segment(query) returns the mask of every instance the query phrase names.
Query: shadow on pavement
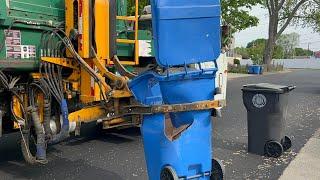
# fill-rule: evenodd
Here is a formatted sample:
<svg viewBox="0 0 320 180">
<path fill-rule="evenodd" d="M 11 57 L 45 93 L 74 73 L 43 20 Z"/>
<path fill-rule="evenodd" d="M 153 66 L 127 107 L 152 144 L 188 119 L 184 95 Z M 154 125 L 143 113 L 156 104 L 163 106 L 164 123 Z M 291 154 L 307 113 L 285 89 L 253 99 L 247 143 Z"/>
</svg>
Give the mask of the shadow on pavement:
<svg viewBox="0 0 320 180">
<path fill-rule="evenodd" d="M 136 127 L 125 129 L 118 130 L 118 129 L 103 130 L 101 126 L 99 126 L 94 123 L 84 125 L 81 129 L 81 136 L 77 137 L 70 138 L 66 143 L 66 145 L 70 146 L 74 146 L 81 145 L 81 144 L 95 140 L 111 143 L 115 144 L 119 144 L 131 142 L 136 140 L 136 138 L 141 136 L 140 129 L 141 128 Z"/>
<path fill-rule="evenodd" d="M 22 161 L 9 161 L 0 163 L 0 167 L 1 171 L 6 172 L 4 173 L 10 174 L 10 178 L 17 179 L 17 178 L 32 179 L 95 179 L 93 180 L 105 179 L 107 177 L 111 179 L 119 180 L 123 179 L 115 173 L 86 164 L 86 162 L 82 160 L 71 161 L 67 159 L 61 158 L 56 157 L 56 158 L 50 161 L 47 165 L 43 166 L 38 165 L 36 166 L 27 165 Z"/>
<path fill-rule="evenodd" d="M 80 159 L 76 160 L 71 160 L 59 157 L 56 155 L 62 153 L 63 150 L 57 149 L 53 146 L 48 146 L 48 157 L 49 163 L 43 166 L 37 165 L 30 165 L 25 163 L 20 148 L 20 133 L 13 133 L 2 137 L 0 143 L 0 168 L 3 174 L 7 174 L 10 179 L 82 179 L 92 179 L 96 180 L 103 179 L 122 180 L 121 176 L 113 172 L 87 164 L 85 160 Z M 80 137 L 71 138 L 65 142 L 60 143 L 67 146 L 74 146 L 94 140 L 117 144 L 126 143 L 134 140 L 135 137 L 140 136 L 140 132 L 139 128 L 133 128 L 122 130 L 113 130 L 105 131 L 96 127 L 88 126 L 83 128 L 83 135 Z M 0 177 L 0 179 L 5 178 L 7 177 Z"/>
</svg>

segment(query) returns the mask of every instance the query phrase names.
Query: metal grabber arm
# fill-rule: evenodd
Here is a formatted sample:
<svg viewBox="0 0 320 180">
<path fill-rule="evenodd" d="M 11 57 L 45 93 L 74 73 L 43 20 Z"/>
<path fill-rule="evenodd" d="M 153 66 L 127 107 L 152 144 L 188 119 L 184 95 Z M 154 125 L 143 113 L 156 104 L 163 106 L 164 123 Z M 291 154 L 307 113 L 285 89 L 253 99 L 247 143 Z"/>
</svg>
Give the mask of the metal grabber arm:
<svg viewBox="0 0 320 180">
<path fill-rule="evenodd" d="M 111 89 L 111 87 L 101 79 L 98 80 L 103 82 L 102 83 L 102 84 L 107 91 L 111 93 L 110 96 L 119 98 L 124 97 L 128 97 L 132 96 L 131 92 L 128 87 L 127 83 L 130 77 L 131 78 L 135 76 L 135 75 L 129 72 L 121 65 L 117 56 L 114 57 L 117 70 L 120 72 L 121 76 L 117 76 L 117 75 L 111 72 L 103 65 L 102 61 L 96 53 L 93 47 L 92 46 L 92 50 L 95 56 L 93 60 L 94 65 L 96 66 L 98 70 L 100 75 L 103 77 L 105 77 L 110 80 L 115 84 L 115 89 Z"/>
</svg>

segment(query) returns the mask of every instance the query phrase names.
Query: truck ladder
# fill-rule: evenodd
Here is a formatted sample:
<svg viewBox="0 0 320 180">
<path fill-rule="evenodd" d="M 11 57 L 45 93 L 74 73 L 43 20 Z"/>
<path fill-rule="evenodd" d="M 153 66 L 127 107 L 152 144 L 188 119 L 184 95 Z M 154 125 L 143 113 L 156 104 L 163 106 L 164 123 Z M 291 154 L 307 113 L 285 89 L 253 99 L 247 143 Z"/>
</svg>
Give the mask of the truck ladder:
<svg viewBox="0 0 320 180">
<path fill-rule="evenodd" d="M 128 39 L 117 39 L 117 43 L 130 44 L 134 44 L 134 60 L 132 61 L 121 61 L 121 64 L 128 65 L 138 65 L 139 63 L 139 41 L 138 37 L 139 23 L 139 0 L 135 0 L 135 15 L 133 16 L 117 16 L 117 20 L 129 21 L 133 21 L 134 23 L 134 40 Z"/>
</svg>

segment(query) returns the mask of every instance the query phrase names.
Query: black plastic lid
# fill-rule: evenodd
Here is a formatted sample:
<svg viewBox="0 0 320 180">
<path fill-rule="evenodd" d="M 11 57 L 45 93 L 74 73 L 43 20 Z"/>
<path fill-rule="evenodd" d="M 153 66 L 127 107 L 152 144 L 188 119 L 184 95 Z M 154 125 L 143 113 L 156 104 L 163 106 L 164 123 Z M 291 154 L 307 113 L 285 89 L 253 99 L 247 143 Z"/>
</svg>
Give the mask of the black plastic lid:
<svg viewBox="0 0 320 180">
<path fill-rule="evenodd" d="M 296 88 L 295 86 L 291 86 L 279 85 L 267 83 L 261 83 L 257 84 L 252 84 L 244 85 L 242 90 L 245 91 L 251 91 L 275 93 L 286 93 L 291 91 Z"/>
</svg>

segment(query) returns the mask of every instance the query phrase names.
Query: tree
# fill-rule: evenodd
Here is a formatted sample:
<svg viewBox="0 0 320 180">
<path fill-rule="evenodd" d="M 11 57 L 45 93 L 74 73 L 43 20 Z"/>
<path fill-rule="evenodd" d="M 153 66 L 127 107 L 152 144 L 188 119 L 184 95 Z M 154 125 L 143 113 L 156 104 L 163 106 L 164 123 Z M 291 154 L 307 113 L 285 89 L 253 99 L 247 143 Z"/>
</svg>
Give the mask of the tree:
<svg viewBox="0 0 320 180">
<path fill-rule="evenodd" d="M 280 36 L 276 42 L 276 44 L 282 47 L 284 51 L 284 58 L 288 58 L 294 56 L 295 50 L 299 45 L 300 41 L 300 35 L 296 33 L 291 33 L 289 34 L 284 34 Z"/>
<path fill-rule="evenodd" d="M 262 62 L 263 57 L 263 53 L 265 46 L 266 39 L 264 39 L 260 38 L 262 39 L 257 39 L 248 43 L 247 46 L 248 52 L 250 57 L 254 64 L 261 64 Z"/>
<path fill-rule="evenodd" d="M 274 51 L 273 55 L 273 59 L 283 59 L 284 57 L 284 51 L 282 47 L 278 45 L 276 45 Z"/>
<path fill-rule="evenodd" d="M 128 15 L 134 15 L 135 13 L 135 0 L 124 0 L 127 1 L 127 7 Z M 139 12 L 141 13 L 145 6 L 150 5 L 150 0 L 139 0 Z"/>
<path fill-rule="evenodd" d="M 320 32 L 320 0 L 313 0 L 313 1 L 307 4 L 303 7 L 307 12 L 308 13 L 303 14 L 299 14 L 299 16 L 297 16 L 301 18 L 298 19 L 302 20 L 302 26 L 308 26 L 313 28 L 315 32 Z"/>
<path fill-rule="evenodd" d="M 250 15 L 249 12 L 252 8 L 254 6 L 262 3 L 263 0 L 223 0 L 221 1 L 222 19 L 224 24 L 232 26 L 234 31 L 232 32 L 239 31 L 244 30 L 244 29 L 255 26 L 258 24 L 259 20 L 257 17 L 253 16 Z"/>
<path fill-rule="evenodd" d="M 248 43 L 247 46 L 246 50 L 248 54 L 248 55 L 253 62 L 253 63 L 257 64 L 261 64 L 262 63 L 264 51 L 267 40 L 262 38 L 261 39 L 257 39 Z M 273 53 L 273 58 L 278 59 L 282 58 L 283 50 L 284 49 L 280 46 L 275 46 L 274 55 Z"/>
<path fill-rule="evenodd" d="M 226 25 L 230 25 L 232 26 L 234 31 L 240 31 L 250 27 L 256 26 L 258 24 L 259 20 L 258 18 L 250 15 L 249 12 L 252 8 L 254 6 L 262 3 L 264 1 L 262 0 L 221 0 L 222 19 L 225 26 Z M 130 15 L 134 15 L 135 9 L 135 0 L 127 0 L 128 2 L 128 14 Z M 139 12 L 140 10 L 140 13 L 144 6 L 148 5 L 150 4 L 150 0 L 139 0 Z"/>
<path fill-rule="evenodd" d="M 249 56 L 247 48 L 241 47 L 237 47 L 236 46 L 235 51 L 237 55 L 241 55 L 243 59 L 250 59 L 250 56 Z"/>
<path fill-rule="evenodd" d="M 294 23 L 297 24 L 301 21 L 300 20 L 310 16 L 310 9 L 314 9 L 314 5 L 317 0 L 264 0 L 264 4 L 268 10 L 269 16 L 269 20 L 268 39 L 266 43 L 263 60 L 265 64 L 270 65 L 275 46 L 277 40 L 289 25 Z"/>
<path fill-rule="evenodd" d="M 309 57 L 313 55 L 315 53 L 313 51 L 304 49 L 302 48 L 295 48 L 295 56 L 304 56 Z"/>
</svg>

